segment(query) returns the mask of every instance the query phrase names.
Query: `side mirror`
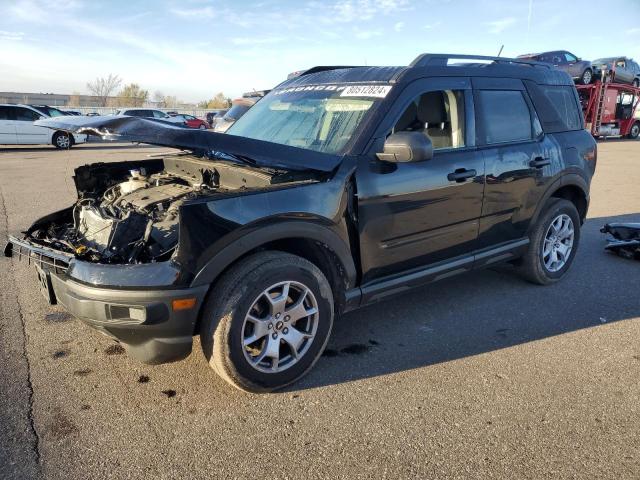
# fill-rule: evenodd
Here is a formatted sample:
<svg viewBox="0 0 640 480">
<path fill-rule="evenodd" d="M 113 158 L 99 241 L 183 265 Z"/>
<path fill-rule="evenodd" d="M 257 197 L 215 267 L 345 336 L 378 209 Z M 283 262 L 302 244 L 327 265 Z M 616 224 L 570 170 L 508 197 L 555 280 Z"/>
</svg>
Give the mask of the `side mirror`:
<svg viewBox="0 0 640 480">
<path fill-rule="evenodd" d="M 431 140 L 425 135 L 419 132 L 402 131 L 392 134 L 385 140 L 383 152 L 376 154 L 379 160 L 396 163 L 417 162 L 429 160 L 433 157 L 433 148 Z"/>
</svg>

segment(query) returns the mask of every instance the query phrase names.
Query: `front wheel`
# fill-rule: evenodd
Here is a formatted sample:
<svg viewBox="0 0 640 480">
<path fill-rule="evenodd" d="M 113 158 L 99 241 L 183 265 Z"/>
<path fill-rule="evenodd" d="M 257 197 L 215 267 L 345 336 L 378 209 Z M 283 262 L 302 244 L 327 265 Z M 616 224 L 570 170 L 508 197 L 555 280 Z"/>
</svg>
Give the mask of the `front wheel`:
<svg viewBox="0 0 640 480">
<path fill-rule="evenodd" d="M 559 198 L 552 198 L 534 226 L 530 235 L 530 242 L 528 250 L 518 267 L 519 273 L 528 281 L 541 285 L 546 285 L 557 282 L 566 274 L 572 263 L 578 247 L 580 238 L 580 217 L 574 204 L 567 200 Z"/>
<path fill-rule="evenodd" d="M 629 132 L 628 137 L 628 138 L 633 139 L 637 139 L 640 135 L 640 122 L 635 122 L 632 126 Z"/>
<path fill-rule="evenodd" d="M 70 134 L 66 132 L 56 132 L 52 138 L 52 142 L 55 147 L 59 149 L 70 149 L 73 144 Z"/>
<path fill-rule="evenodd" d="M 583 73 L 580 78 L 580 83 L 584 85 L 586 85 L 590 84 L 593 78 L 593 75 L 591 69 L 586 69 Z"/>
<path fill-rule="evenodd" d="M 200 130 L 206 130 L 207 127 L 203 124 L 202 123 L 199 127 Z"/>
<path fill-rule="evenodd" d="M 212 289 L 203 310 L 201 333 L 201 342 L 204 353 L 212 368 L 225 380 L 241 390 L 253 392 L 266 392 L 281 388 L 296 381 L 311 369 L 325 348 L 333 325 L 334 309 L 332 291 L 323 273 L 312 263 L 300 257 L 280 252 L 260 252 L 243 260 L 230 270 Z"/>
</svg>

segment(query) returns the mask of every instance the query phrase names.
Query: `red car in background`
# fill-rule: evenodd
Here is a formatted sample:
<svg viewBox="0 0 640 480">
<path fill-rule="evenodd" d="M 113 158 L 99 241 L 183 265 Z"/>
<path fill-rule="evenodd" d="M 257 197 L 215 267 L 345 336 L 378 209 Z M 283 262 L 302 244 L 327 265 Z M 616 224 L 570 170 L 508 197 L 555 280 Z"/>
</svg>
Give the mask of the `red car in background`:
<svg viewBox="0 0 640 480">
<path fill-rule="evenodd" d="M 190 128 L 201 129 L 207 129 L 211 128 L 209 124 L 205 121 L 192 115 L 186 114 L 178 114 L 173 116 L 174 118 L 178 118 L 183 120 L 186 126 Z"/>
</svg>

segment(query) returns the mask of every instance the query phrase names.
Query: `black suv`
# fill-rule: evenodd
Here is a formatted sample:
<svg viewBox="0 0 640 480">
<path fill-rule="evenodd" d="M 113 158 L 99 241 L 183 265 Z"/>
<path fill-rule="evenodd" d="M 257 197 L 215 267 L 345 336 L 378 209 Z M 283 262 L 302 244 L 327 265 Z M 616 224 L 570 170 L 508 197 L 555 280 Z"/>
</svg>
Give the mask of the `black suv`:
<svg viewBox="0 0 640 480">
<path fill-rule="evenodd" d="M 34 262 L 46 299 L 63 304 L 76 317 L 122 342 L 130 354 L 145 362 L 158 363 L 181 359 L 191 352 L 193 335 L 200 335 L 203 351 L 215 371 L 235 386 L 248 391 L 270 391 L 300 379 L 322 355 L 336 315 L 442 278 L 502 262 L 512 262 L 525 278 L 540 285 L 560 281 L 574 260 L 589 202 L 589 185 L 596 166 L 596 142 L 584 128 L 578 97 L 570 76 L 545 64 L 514 59 L 424 54 L 407 67 L 316 67 L 279 85 L 236 122 L 226 135 L 175 128 L 154 120 L 130 117 L 97 118 L 60 117 L 40 121 L 41 125 L 74 132 L 115 134 L 118 139 L 177 147 L 184 152 L 141 161 L 93 164 L 76 169 L 74 177 L 79 199 L 74 205 L 36 221 L 21 239 L 11 237 L 5 255 L 27 254 Z"/>
</svg>

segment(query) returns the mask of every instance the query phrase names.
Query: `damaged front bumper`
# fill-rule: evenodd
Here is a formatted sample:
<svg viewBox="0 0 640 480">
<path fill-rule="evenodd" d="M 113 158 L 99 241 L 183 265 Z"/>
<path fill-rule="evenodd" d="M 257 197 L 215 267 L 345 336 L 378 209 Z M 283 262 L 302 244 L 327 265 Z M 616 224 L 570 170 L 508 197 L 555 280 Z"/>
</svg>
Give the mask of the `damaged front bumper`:
<svg viewBox="0 0 640 480">
<path fill-rule="evenodd" d="M 42 293 L 50 303 L 63 305 L 71 314 L 92 327 L 121 342 L 131 356 L 145 363 L 158 364 L 182 359 L 190 354 L 199 311 L 208 289 L 207 285 L 193 288 L 179 288 L 172 284 L 177 279 L 177 268 L 169 262 L 160 262 L 152 264 L 117 266 L 94 264 L 80 261 L 72 256 L 16 238 L 11 236 L 4 252 L 5 256 L 19 256 L 34 264 Z"/>
<path fill-rule="evenodd" d="M 607 244 L 605 249 L 613 252 L 623 257 L 633 259 L 640 260 L 640 223 L 612 223 L 604 225 L 600 232 L 611 235 L 607 240 Z"/>
</svg>

